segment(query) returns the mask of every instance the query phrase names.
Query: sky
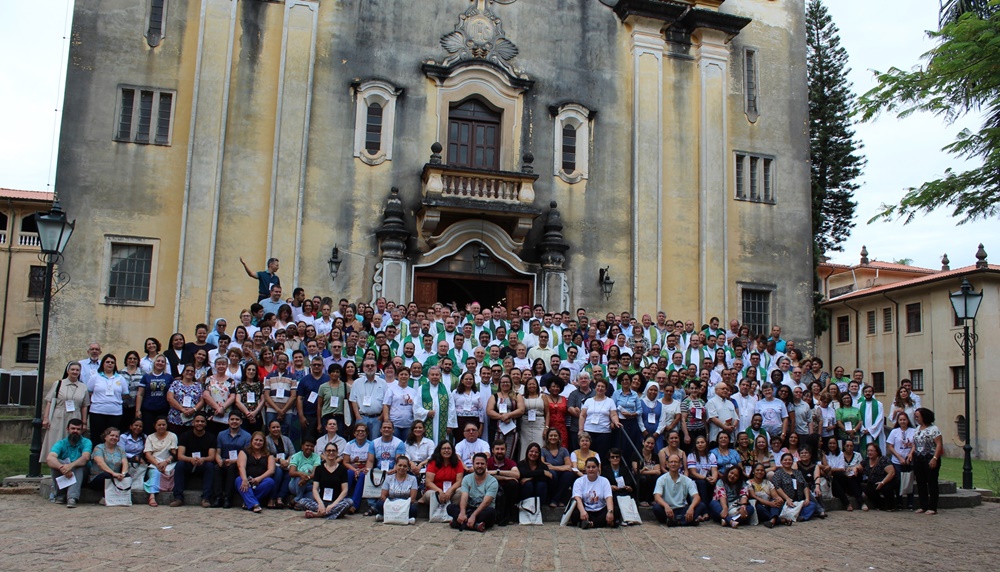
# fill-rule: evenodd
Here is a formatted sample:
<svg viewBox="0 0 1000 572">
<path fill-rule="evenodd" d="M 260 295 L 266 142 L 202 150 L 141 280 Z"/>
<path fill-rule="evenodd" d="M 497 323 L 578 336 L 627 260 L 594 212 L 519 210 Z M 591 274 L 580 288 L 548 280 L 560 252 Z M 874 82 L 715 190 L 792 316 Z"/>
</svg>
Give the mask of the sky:
<svg viewBox="0 0 1000 572">
<path fill-rule="evenodd" d="M 941 254 L 948 253 L 953 268 L 974 263 L 977 246 L 981 241 L 996 260 L 1000 259 L 1000 225 L 994 220 L 959 225 L 946 209 L 920 217 L 907 226 L 898 221 L 867 224 L 881 203 L 896 203 L 908 188 L 939 176 L 949 167 L 963 169 L 961 162 L 941 151 L 962 127 L 978 128 L 978 118 L 969 118 L 949 126 L 936 116 L 920 114 L 901 120 L 889 115 L 856 127 L 868 162 L 857 194 L 857 224 L 842 253 L 831 253 L 832 262 L 857 264 L 862 245 L 866 245 L 871 259 L 885 261 L 909 259 L 917 266 L 939 269 Z M 44 191 L 52 191 L 55 177 L 55 155 L 63 93 L 72 0 L 0 0 L 0 119 L 0 187 Z M 850 57 L 850 80 L 859 95 L 874 86 L 872 70 L 883 71 L 893 66 L 909 70 L 932 45 L 925 32 L 936 27 L 938 0 L 825 0 Z"/>
</svg>

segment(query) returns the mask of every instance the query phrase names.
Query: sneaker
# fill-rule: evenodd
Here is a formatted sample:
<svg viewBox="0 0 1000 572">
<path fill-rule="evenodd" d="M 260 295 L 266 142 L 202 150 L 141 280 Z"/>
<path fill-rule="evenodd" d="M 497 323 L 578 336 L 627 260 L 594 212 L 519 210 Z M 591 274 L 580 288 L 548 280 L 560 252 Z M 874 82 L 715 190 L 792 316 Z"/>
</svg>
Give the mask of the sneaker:
<svg viewBox="0 0 1000 572">
<path fill-rule="evenodd" d="M 408 520 L 408 524 L 413 525 L 415 524 L 416 520 L 414 517 L 410 517 Z"/>
<path fill-rule="evenodd" d="M 485 533 L 486 529 L 485 523 L 481 522 L 476 525 L 475 530 L 481 533 Z"/>
<path fill-rule="evenodd" d="M 378 522 L 382 522 L 383 520 L 383 515 L 379 514 L 378 513 L 375 517 L 375 521 Z"/>
<path fill-rule="evenodd" d="M 184 500 L 181 498 L 176 498 L 170 502 L 169 506 L 174 508 L 179 507 L 184 505 Z"/>
<path fill-rule="evenodd" d="M 78 501 L 77 499 L 72 499 L 72 498 L 67 500 L 66 504 L 67 508 L 76 508 Z"/>
</svg>

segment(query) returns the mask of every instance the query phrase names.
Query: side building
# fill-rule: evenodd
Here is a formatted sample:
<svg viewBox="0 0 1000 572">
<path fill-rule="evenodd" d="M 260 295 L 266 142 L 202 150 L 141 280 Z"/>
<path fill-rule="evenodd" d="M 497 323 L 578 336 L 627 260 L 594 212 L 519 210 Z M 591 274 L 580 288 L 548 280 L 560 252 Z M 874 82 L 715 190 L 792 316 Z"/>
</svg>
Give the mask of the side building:
<svg viewBox="0 0 1000 572">
<path fill-rule="evenodd" d="M 970 383 L 972 445 L 977 458 L 1000 460 L 1000 420 L 990 409 L 1000 398 L 994 372 L 1000 369 L 1000 358 L 994 350 L 1000 337 L 1000 266 L 988 264 L 986 250 L 981 245 L 974 264 L 952 269 L 945 254 L 940 271 L 869 260 L 865 249 L 859 265 L 821 264 L 819 273 L 825 284 L 828 297 L 822 306 L 830 312 L 831 328 L 819 337 L 816 348 L 829 370 L 840 364 L 850 376 L 852 369 L 864 369 L 866 383 L 874 387 L 877 398 L 889 408 L 903 379 L 909 379 L 923 406 L 934 411 L 947 456 L 961 456 L 965 426 L 965 384 Z M 963 322 L 957 319 L 949 297 L 950 293 L 960 290 L 963 279 L 968 279 L 975 291 L 983 294 L 975 321 L 969 321 L 970 333 L 979 338 L 970 356 L 970 372 L 966 372 L 962 347 L 957 342 L 962 333 Z"/>
<path fill-rule="evenodd" d="M 420 305 L 475 297 L 484 303 L 541 304 L 551 310 L 666 312 L 701 322 L 735 317 L 762 332 L 779 323 L 789 339 L 812 340 L 812 287 L 804 0 L 588 0 L 558 3 L 521 0 L 94 0 L 75 4 L 57 178 L 58 195 L 70 217 L 80 219 L 65 258 L 73 283 L 54 301 L 53 361 L 79 357 L 93 337 L 118 354 L 137 346 L 145 336 L 165 337 L 221 315 L 234 318 L 255 299 L 255 284 L 244 276 L 240 255 L 260 270 L 268 257 L 279 257 L 283 284 L 336 298 L 414 300 Z M 598 283 L 605 269 L 616 284 L 606 300 Z"/>
</svg>

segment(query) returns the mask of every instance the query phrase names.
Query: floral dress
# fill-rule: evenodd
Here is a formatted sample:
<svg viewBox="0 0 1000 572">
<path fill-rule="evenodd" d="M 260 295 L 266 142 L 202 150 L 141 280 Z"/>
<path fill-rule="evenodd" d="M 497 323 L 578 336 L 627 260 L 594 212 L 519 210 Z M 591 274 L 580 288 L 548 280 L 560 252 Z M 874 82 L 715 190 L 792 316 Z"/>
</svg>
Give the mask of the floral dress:
<svg viewBox="0 0 1000 572">
<path fill-rule="evenodd" d="M 178 403 L 183 407 L 194 407 L 202 397 L 203 389 L 202 384 L 196 382 L 190 384 L 186 384 L 179 380 L 172 382 L 168 391 L 173 394 Z M 184 417 L 178 409 L 171 408 L 168 413 L 168 423 L 175 425 L 185 425 L 190 426 L 193 418 Z"/>
</svg>

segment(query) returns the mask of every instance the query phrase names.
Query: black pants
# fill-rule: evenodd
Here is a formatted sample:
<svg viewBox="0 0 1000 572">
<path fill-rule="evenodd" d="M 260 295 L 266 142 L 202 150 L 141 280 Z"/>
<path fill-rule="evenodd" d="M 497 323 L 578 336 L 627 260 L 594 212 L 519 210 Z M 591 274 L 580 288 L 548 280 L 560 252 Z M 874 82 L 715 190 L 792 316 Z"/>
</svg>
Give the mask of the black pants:
<svg viewBox="0 0 1000 572">
<path fill-rule="evenodd" d="M 655 488 L 655 484 L 659 477 L 654 475 L 642 474 L 638 474 L 638 484 L 639 490 L 637 495 L 639 502 L 653 503 L 653 493 Z"/>
<path fill-rule="evenodd" d="M 239 475 L 238 468 L 235 462 L 227 466 L 217 466 L 213 481 L 214 487 L 214 496 L 223 501 L 232 501 L 235 491 L 235 480 Z"/>
<path fill-rule="evenodd" d="M 176 463 L 175 474 L 175 484 L 173 492 L 173 496 L 179 499 L 183 499 L 183 495 L 188 479 L 193 476 L 201 474 L 203 480 L 201 500 L 211 500 L 214 487 L 214 479 L 216 472 L 216 464 L 211 461 L 205 462 L 201 466 L 197 467 L 184 461 L 180 461 Z"/>
<path fill-rule="evenodd" d="M 869 479 L 865 486 L 865 494 L 868 499 L 868 503 L 869 507 L 879 510 L 895 510 L 896 506 L 896 498 L 898 490 L 898 478 L 894 477 L 891 481 L 880 488 L 876 488 L 880 480 Z"/>
<path fill-rule="evenodd" d="M 476 523 L 484 523 L 486 529 L 491 528 L 496 522 L 496 510 L 491 507 L 484 507 L 477 517 Z M 447 511 L 454 521 L 458 518 L 460 511 L 460 506 L 456 503 L 452 503 L 447 506 Z M 468 506 L 466 511 L 466 515 L 469 515 L 476 510 L 477 507 Z"/>
<path fill-rule="evenodd" d="M 933 457 L 922 457 L 914 455 L 914 461 L 913 468 L 919 500 L 919 508 L 924 511 L 931 510 L 936 512 L 938 508 L 939 490 L 939 485 L 938 480 L 940 468 L 940 461 L 935 468 L 930 468 L 930 461 Z"/>
<path fill-rule="evenodd" d="M 110 415 L 90 413 L 90 429 L 91 441 L 96 444 L 100 444 L 104 441 L 102 436 L 104 431 L 109 428 L 115 428 L 120 430 L 120 426 L 122 421 L 122 415 Z"/>
<path fill-rule="evenodd" d="M 169 409 L 159 411 L 142 409 L 141 414 L 143 425 L 143 433 L 149 435 L 155 432 L 155 422 L 158 417 L 167 417 Z"/>
<path fill-rule="evenodd" d="M 496 520 L 497 524 L 501 526 L 505 526 L 511 518 L 517 520 L 518 516 L 518 512 L 517 504 L 521 500 L 520 491 L 520 486 L 517 480 L 499 480 L 500 491 L 495 504 L 497 513 Z"/>
<path fill-rule="evenodd" d="M 607 506 L 597 511 L 587 511 L 589 521 L 593 523 L 593 527 L 596 528 L 607 527 Z M 574 507 L 571 514 L 570 519 L 571 524 L 575 526 L 580 524 L 581 520 L 578 508 Z"/>
<path fill-rule="evenodd" d="M 841 501 L 845 509 L 851 504 L 848 495 L 854 498 L 859 506 L 863 504 L 861 481 L 860 476 L 856 476 L 848 477 L 844 472 L 838 472 L 833 474 L 832 491 L 833 495 Z"/>
<path fill-rule="evenodd" d="M 615 438 L 614 434 L 610 432 L 606 433 L 592 432 L 590 434 L 592 443 L 591 444 L 591 450 L 595 451 L 600 457 L 601 462 L 603 463 L 607 462 L 609 451 L 611 447 L 615 445 Z"/>
</svg>

